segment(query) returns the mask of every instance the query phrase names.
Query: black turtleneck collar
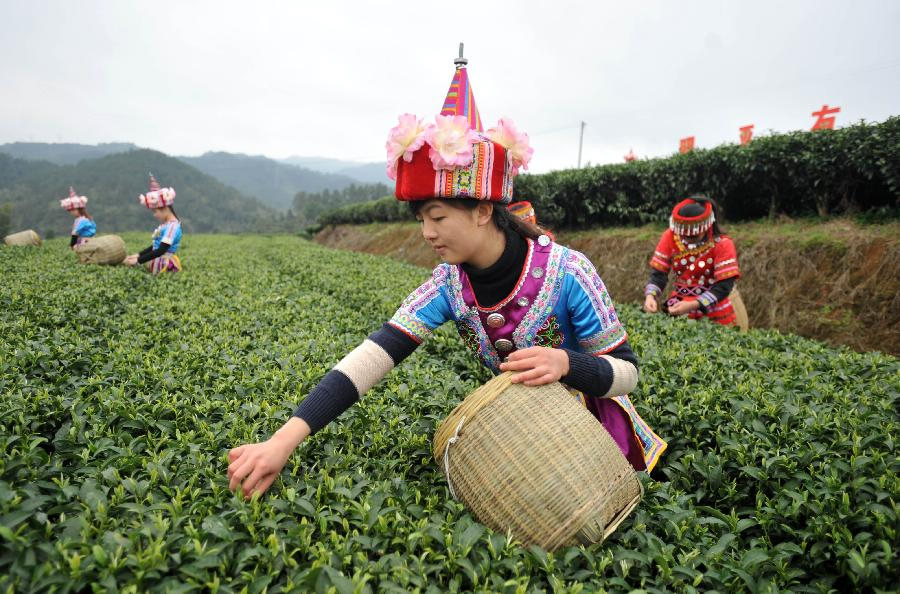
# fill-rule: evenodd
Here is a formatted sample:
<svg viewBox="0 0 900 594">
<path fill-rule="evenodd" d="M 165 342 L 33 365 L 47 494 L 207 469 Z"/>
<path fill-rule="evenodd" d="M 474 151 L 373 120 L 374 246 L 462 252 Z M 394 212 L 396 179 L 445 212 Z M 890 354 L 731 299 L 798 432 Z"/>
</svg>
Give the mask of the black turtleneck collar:
<svg viewBox="0 0 900 594">
<path fill-rule="evenodd" d="M 507 297 L 515 287 L 524 266 L 528 250 L 526 240 L 513 230 L 504 229 L 506 244 L 503 252 L 498 260 L 489 267 L 481 269 L 465 264 L 460 265 L 469 279 L 479 305 L 483 307 L 492 307 Z"/>
</svg>

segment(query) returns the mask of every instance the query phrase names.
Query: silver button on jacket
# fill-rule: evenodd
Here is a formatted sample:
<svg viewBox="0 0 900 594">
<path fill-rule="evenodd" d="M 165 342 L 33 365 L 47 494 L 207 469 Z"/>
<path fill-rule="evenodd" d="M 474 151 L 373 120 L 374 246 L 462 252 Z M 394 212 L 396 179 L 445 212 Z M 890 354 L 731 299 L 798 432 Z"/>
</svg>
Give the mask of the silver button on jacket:
<svg viewBox="0 0 900 594">
<path fill-rule="evenodd" d="M 503 315 L 499 313 L 490 313 L 486 319 L 487 325 L 493 328 L 499 328 L 504 325 L 506 321 Z"/>
<path fill-rule="evenodd" d="M 494 345 L 497 350 L 504 353 L 512 351 L 514 346 L 510 340 L 506 339 L 499 339 L 495 341 Z"/>
</svg>

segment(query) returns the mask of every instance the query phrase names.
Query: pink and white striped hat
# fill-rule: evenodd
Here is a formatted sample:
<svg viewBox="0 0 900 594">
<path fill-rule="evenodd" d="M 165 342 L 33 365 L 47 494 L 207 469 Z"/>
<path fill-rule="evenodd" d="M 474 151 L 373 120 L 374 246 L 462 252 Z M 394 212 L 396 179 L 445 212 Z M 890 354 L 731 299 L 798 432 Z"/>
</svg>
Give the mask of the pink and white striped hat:
<svg viewBox="0 0 900 594">
<path fill-rule="evenodd" d="M 69 187 L 69 197 L 60 200 L 60 204 L 62 208 L 68 211 L 72 211 L 81 208 L 85 208 L 88 201 L 87 197 L 83 196 L 78 196 L 72 186 Z"/>
<path fill-rule="evenodd" d="M 174 188 L 162 188 L 151 172 L 150 175 L 149 191 L 145 194 L 140 194 L 139 199 L 140 203 L 149 209 L 155 209 L 173 205 L 176 194 Z"/>
</svg>

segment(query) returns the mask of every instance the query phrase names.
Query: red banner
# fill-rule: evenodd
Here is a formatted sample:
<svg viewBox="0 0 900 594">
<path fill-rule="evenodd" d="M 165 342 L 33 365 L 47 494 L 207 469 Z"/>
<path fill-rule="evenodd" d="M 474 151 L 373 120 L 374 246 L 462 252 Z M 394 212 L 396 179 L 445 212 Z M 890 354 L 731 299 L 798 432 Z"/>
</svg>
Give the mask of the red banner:
<svg viewBox="0 0 900 594">
<path fill-rule="evenodd" d="M 689 136 L 680 140 L 679 153 L 687 153 L 693 150 L 695 142 L 695 136 Z"/>
<path fill-rule="evenodd" d="M 816 121 L 812 127 L 811 130 L 833 129 L 835 124 L 835 116 L 826 117 L 840 112 L 840 107 L 834 107 L 830 108 L 826 103 L 820 111 L 812 112 L 812 116 L 817 117 Z"/>
</svg>

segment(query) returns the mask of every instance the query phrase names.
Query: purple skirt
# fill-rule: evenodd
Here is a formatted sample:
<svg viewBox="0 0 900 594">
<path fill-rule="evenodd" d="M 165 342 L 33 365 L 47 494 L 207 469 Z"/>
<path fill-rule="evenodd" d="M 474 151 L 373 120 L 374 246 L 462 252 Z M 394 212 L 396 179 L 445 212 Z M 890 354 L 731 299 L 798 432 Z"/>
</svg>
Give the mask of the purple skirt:
<svg viewBox="0 0 900 594">
<path fill-rule="evenodd" d="M 587 409 L 597 418 L 612 437 L 626 458 L 636 471 L 647 470 L 644 448 L 640 445 L 633 426 L 631 416 L 618 404 L 612 398 L 586 398 Z"/>
</svg>

